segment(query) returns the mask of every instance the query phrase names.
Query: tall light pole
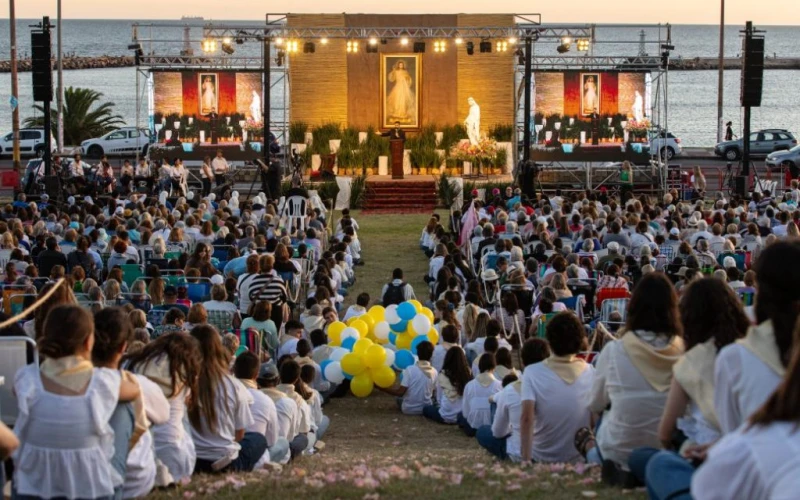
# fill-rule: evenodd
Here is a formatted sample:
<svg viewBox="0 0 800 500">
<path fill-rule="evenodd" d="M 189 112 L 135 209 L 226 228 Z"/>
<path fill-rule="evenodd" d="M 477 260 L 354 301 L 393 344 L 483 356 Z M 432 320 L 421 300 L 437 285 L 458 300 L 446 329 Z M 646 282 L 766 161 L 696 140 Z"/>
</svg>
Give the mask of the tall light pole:
<svg viewBox="0 0 800 500">
<path fill-rule="evenodd" d="M 19 98 L 17 68 L 16 51 L 16 29 L 15 6 L 15 0 L 9 0 L 10 12 L 9 18 L 10 28 L 10 53 L 11 75 L 11 90 L 12 98 L 16 103 L 12 111 L 13 154 L 13 167 L 18 173 L 21 169 L 20 158 L 19 131 L 20 126 L 19 107 Z"/>
<path fill-rule="evenodd" d="M 64 97 L 63 74 L 62 47 L 62 0 L 57 0 L 57 7 L 58 28 L 57 35 L 57 76 L 58 80 L 57 85 L 57 138 L 58 152 L 63 154 L 64 142 L 64 122 L 63 117 Z"/>
<path fill-rule="evenodd" d="M 720 141 L 724 140 L 723 133 L 723 112 L 724 72 L 724 39 L 725 5 L 725 0 L 721 0 L 721 11 L 719 35 L 718 88 L 717 117 L 717 140 Z"/>
</svg>

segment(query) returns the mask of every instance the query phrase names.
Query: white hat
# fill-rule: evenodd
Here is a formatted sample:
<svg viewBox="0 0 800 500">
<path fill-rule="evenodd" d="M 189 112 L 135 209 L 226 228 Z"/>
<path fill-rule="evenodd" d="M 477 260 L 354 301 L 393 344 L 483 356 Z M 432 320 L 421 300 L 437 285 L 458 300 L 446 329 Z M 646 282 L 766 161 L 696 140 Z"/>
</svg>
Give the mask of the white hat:
<svg viewBox="0 0 800 500">
<path fill-rule="evenodd" d="M 489 269 L 482 272 L 482 279 L 485 281 L 495 281 L 499 279 L 499 278 L 496 272 L 492 269 Z"/>
<path fill-rule="evenodd" d="M 193 191 L 189 191 L 187 194 L 186 198 L 189 200 L 193 200 L 195 193 Z"/>
<path fill-rule="evenodd" d="M 84 199 L 84 203 L 91 205 L 93 205 L 93 201 L 91 197 L 92 196 L 85 196 Z"/>
<path fill-rule="evenodd" d="M 115 209 L 114 215 L 123 215 L 124 211 L 123 207 L 119 206 Z"/>
<path fill-rule="evenodd" d="M 210 279 L 211 284 L 214 285 L 220 285 L 224 283 L 224 279 L 222 275 L 218 274 L 214 274 Z"/>
<path fill-rule="evenodd" d="M 74 196 L 69 196 L 71 197 L 68 197 L 67 201 L 70 206 L 74 205 L 76 201 Z"/>
<path fill-rule="evenodd" d="M 43 202 L 45 202 L 49 200 L 49 195 L 45 193 L 41 195 L 40 198 Z"/>
<path fill-rule="evenodd" d="M 726 270 L 727 269 L 731 267 L 737 267 L 736 261 L 733 257 L 729 256 L 728 256 L 723 259 L 723 266 Z"/>
<path fill-rule="evenodd" d="M 675 236 L 679 236 L 680 234 L 680 232 L 678 228 L 674 227 L 670 229 L 670 234 Z"/>
</svg>

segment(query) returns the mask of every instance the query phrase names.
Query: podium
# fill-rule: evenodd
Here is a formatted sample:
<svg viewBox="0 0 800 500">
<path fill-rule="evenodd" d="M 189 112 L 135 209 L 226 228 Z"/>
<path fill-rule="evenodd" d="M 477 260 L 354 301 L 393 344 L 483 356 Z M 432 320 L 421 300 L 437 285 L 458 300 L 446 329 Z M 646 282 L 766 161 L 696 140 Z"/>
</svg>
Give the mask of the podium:
<svg viewBox="0 0 800 500">
<path fill-rule="evenodd" d="M 391 171 L 392 175 L 392 179 L 404 179 L 403 165 L 404 153 L 404 139 L 390 139 Z"/>
</svg>

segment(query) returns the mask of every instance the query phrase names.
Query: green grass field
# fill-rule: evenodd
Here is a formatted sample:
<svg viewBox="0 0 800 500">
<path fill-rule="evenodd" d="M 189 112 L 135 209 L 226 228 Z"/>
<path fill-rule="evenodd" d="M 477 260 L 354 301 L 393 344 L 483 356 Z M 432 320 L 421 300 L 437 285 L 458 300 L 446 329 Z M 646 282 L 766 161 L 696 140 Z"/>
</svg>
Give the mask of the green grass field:
<svg viewBox="0 0 800 500">
<path fill-rule="evenodd" d="M 343 498 L 362 499 L 393 498 L 538 498 L 547 499 L 644 497 L 643 493 L 606 488 L 599 481 L 599 469 L 581 466 L 546 465 L 540 464 L 523 468 L 515 464 L 498 462 L 480 448 L 475 439 L 467 438 L 456 427 L 437 424 L 420 417 L 411 417 L 400 414 L 393 399 L 377 391 L 364 400 L 352 396 L 333 400 L 323 410 L 333 421 L 324 439 L 326 446 L 320 453 L 299 459 L 280 470 L 263 470 L 248 474 L 195 477 L 188 485 L 152 494 L 151 498 L 189 498 L 200 497 L 256 499 L 267 498 Z M 351 290 L 346 305 L 351 304 L 357 294 L 365 290 L 375 300 L 395 267 L 401 267 L 421 301 L 425 299 L 426 288 L 422 279 L 427 270 L 427 260 L 418 248 L 419 235 L 427 219 L 427 215 L 383 215 L 361 216 L 356 212 L 354 216 L 359 224 L 365 265 L 357 268 L 357 282 Z"/>
</svg>

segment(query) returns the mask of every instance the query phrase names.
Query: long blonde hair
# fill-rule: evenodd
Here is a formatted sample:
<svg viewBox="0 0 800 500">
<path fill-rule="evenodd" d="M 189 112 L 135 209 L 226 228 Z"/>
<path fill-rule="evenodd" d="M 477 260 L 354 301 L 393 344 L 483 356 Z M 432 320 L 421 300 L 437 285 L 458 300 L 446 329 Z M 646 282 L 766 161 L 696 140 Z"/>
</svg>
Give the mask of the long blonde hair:
<svg viewBox="0 0 800 500">
<path fill-rule="evenodd" d="M 490 320 L 489 314 L 485 312 L 480 312 L 477 317 L 474 328 L 472 332 L 472 335 L 469 340 L 473 342 L 480 338 L 486 337 L 487 326 Z"/>
</svg>

